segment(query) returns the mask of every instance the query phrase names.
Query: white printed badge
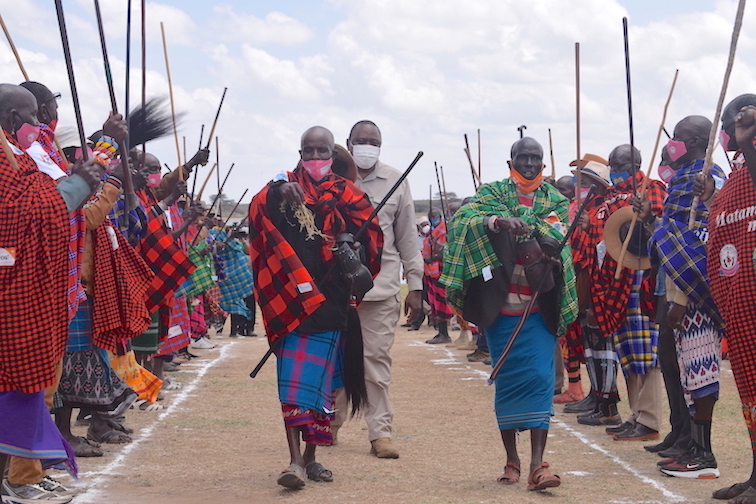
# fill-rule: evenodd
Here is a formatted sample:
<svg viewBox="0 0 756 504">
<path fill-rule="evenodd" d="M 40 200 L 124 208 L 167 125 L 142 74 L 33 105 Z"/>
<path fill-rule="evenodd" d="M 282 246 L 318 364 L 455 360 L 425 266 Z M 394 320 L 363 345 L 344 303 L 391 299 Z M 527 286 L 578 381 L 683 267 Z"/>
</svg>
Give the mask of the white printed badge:
<svg viewBox="0 0 756 504">
<path fill-rule="evenodd" d="M 732 244 L 725 244 L 720 251 L 720 265 L 721 267 L 719 273 L 722 276 L 730 277 L 735 275 L 738 271 L 740 266 L 738 258 L 738 254 L 736 246 Z"/>
<path fill-rule="evenodd" d="M 15 265 L 16 249 L 11 247 L 6 248 L 0 248 L 0 267 L 11 267 Z"/>
<path fill-rule="evenodd" d="M 173 338 L 178 336 L 182 334 L 184 332 L 183 331 L 180 325 L 174 325 L 169 328 L 168 333 L 168 338 Z"/>
</svg>

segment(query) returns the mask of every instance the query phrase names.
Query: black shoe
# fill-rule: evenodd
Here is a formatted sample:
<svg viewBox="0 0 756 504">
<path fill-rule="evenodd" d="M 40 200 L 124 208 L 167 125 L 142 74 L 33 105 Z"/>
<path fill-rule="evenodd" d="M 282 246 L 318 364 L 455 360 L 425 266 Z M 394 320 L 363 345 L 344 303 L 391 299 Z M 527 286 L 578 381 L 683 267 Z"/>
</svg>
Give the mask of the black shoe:
<svg viewBox="0 0 756 504">
<path fill-rule="evenodd" d="M 445 336 L 440 334 L 437 334 L 437 335 L 430 339 L 425 341 L 425 343 L 430 344 L 438 344 L 449 343 L 451 342 L 451 338 L 449 336 Z"/>
<path fill-rule="evenodd" d="M 666 450 L 672 447 L 672 445 L 665 444 L 665 442 L 663 442 L 653 445 L 647 445 L 643 447 L 647 452 L 654 453 L 658 453 Z"/>
<path fill-rule="evenodd" d="M 412 325 L 406 330 L 411 331 L 418 331 L 420 327 Z"/>
<path fill-rule="evenodd" d="M 634 428 L 636 425 L 628 421 L 626 421 L 620 425 L 616 427 L 610 427 L 605 429 L 605 432 L 609 435 L 614 435 L 625 431 Z"/>
<path fill-rule="evenodd" d="M 681 446 L 677 445 L 673 445 L 673 446 L 658 452 L 657 453 L 659 456 L 665 459 L 676 459 L 684 455 L 688 450 Z"/>
<path fill-rule="evenodd" d="M 407 323 L 400 325 L 400 327 L 410 327 L 413 325 L 410 323 Z"/>
<path fill-rule="evenodd" d="M 618 414 L 606 416 L 601 410 L 587 415 L 577 417 L 578 423 L 585 425 L 599 426 L 608 425 L 618 425 L 622 424 L 621 416 Z"/>
<path fill-rule="evenodd" d="M 594 394 L 590 394 L 581 400 L 573 403 L 569 403 L 564 406 L 563 413 L 589 413 L 594 411 L 596 406 L 596 397 Z"/>
<path fill-rule="evenodd" d="M 633 428 L 618 433 L 613 436 L 614 440 L 619 441 L 638 441 L 658 439 L 659 437 L 659 432 L 640 423 L 636 423 Z"/>
</svg>

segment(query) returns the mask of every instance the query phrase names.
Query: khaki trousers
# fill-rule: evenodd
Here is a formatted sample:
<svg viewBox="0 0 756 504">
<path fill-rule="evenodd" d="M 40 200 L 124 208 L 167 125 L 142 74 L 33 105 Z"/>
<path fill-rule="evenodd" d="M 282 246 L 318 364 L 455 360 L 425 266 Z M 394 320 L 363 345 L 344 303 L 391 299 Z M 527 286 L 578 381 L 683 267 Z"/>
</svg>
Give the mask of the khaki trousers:
<svg viewBox="0 0 756 504">
<path fill-rule="evenodd" d="M 364 357 L 365 377 L 368 399 L 368 405 L 364 413 L 370 441 L 391 437 L 394 411 L 389 396 L 389 388 L 391 381 L 391 369 L 392 361 L 390 350 L 393 344 L 400 313 L 400 299 L 398 295 L 382 301 L 363 301 L 360 305 L 358 311 L 360 317 L 364 348 Z M 332 425 L 337 428 L 344 424 L 348 414 L 344 389 L 338 389 L 335 400 L 337 412 Z"/>
<path fill-rule="evenodd" d="M 8 481 L 13 484 L 22 485 L 37 484 L 43 479 L 46 473 L 42 468 L 40 460 L 14 457 L 11 457 L 9 464 Z M 55 374 L 56 378 L 54 383 L 45 389 L 45 402 L 49 410 L 52 409 L 54 395 L 57 390 L 63 370 L 63 361 L 61 360 L 56 366 Z"/>
<path fill-rule="evenodd" d="M 637 422 L 657 431 L 660 429 L 662 413 L 662 389 L 663 377 L 659 366 L 649 370 L 646 374 L 639 374 L 631 373 L 625 377 L 629 405 L 632 413 L 629 422 Z"/>
</svg>

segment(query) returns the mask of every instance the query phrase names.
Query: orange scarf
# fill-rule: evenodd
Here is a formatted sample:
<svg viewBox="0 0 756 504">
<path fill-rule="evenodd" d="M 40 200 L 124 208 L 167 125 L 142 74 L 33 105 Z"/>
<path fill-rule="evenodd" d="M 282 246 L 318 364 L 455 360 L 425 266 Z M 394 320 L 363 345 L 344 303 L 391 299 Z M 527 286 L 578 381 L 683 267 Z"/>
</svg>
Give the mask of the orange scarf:
<svg viewBox="0 0 756 504">
<path fill-rule="evenodd" d="M 543 183 L 543 175 L 540 171 L 533 180 L 528 180 L 514 168 L 510 168 L 510 176 L 514 181 L 517 188 L 522 194 L 529 194 L 535 191 Z"/>
</svg>

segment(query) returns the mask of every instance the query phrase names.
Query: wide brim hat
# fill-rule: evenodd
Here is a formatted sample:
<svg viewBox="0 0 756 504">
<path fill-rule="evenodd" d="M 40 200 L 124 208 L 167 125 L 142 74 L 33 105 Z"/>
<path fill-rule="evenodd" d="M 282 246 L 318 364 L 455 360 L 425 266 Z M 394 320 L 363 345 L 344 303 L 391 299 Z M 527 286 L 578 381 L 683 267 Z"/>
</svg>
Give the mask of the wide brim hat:
<svg viewBox="0 0 756 504">
<path fill-rule="evenodd" d="M 598 155 L 586 153 L 581 160 L 575 160 L 570 163 L 570 166 L 574 166 L 579 169 L 572 170 L 573 175 L 577 176 L 579 171 L 582 176 L 588 176 L 594 181 L 606 187 L 612 184 L 610 176 L 610 170 L 608 166 L 608 161 Z"/>
<path fill-rule="evenodd" d="M 340 145 L 336 144 L 334 149 L 332 171 L 337 174 L 354 182 L 357 177 L 357 166 L 352 156 L 346 148 Z"/>
<path fill-rule="evenodd" d="M 61 149 L 72 147 L 81 148 L 81 141 L 76 126 L 70 125 L 60 125 L 56 128 L 55 137 Z"/>
<path fill-rule="evenodd" d="M 604 240 L 607 252 L 614 259 L 619 262 L 624 240 L 628 233 L 634 214 L 632 206 L 625 206 L 612 214 L 607 220 L 604 226 Z M 646 270 L 651 268 L 651 263 L 646 246 L 649 236 L 641 222 L 636 222 L 633 234 L 641 233 L 640 247 L 637 239 L 631 239 L 621 265 L 625 268 L 632 270 Z"/>
</svg>

